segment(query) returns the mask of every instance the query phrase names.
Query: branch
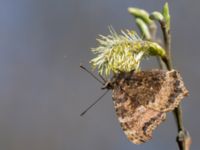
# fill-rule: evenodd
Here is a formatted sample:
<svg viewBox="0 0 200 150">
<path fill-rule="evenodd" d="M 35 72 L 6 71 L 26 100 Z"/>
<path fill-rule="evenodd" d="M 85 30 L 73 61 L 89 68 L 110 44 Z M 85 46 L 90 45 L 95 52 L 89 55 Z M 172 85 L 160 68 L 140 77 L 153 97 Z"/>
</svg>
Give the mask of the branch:
<svg viewBox="0 0 200 150">
<path fill-rule="evenodd" d="M 180 150 L 190 150 L 191 141 L 192 141 L 188 131 L 184 128 L 183 121 L 181 106 L 180 104 L 176 109 L 175 107 L 174 113 L 176 120 L 178 132 L 177 138 L 177 142 Z M 167 57 L 163 58 L 163 62 L 164 62 L 168 70 L 170 70 L 174 67 L 172 67 L 171 50 L 171 38 L 170 29 L 169 31 L 166 27 L 166 23 L 163 21 L 159 21 L 160 23 L 163 34 L 163 39 L 166 51 Z"/>
<path fill-rule="evenodd" d="M 163 35 L 163 41 L 166 52 L 166 56 L 162 57 L 162 61 L 163 61 L 165 65 L 168 70 L 172 70 L 173 68 L 172 64 L 171 51 L 171 42 L 170 23 L 170 17 L 168 3 L 165 3 L 162 13 L 156 11 L 154 12 L 150 15 L 150 19 L 158 21 L 160 24 Z M 183 124 L 183 120 L 181 106 L 179 105 L 176 109 L 175 107 L 174 113 L 176 120 L 178 132 L 177 140 L 178 144 L 180 150 L 190 150 L 191 138 L 188 131 L 186 131 Z M 159 67 L 162 68 L 163 68 L 163 66 Z"/>
</svg>

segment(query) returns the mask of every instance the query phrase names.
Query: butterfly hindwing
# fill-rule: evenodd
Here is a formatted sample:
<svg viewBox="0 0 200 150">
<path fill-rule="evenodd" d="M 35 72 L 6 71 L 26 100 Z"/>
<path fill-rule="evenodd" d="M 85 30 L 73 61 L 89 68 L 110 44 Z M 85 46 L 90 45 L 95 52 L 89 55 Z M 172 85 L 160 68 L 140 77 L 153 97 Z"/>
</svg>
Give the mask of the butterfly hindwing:
<svg viewBox="0 0 200 150">
<path fill-rule="evenodd" d="M 160 112 L 146 107 L 142 105 L 135 99 L 126 94 L 126 92 L 119 88 L 115 88 L 113 91 L 113 95 L 114 105 L 118 119 L 123 130 L 125 134 L 129 140 L 136 144 L 140 144 L 145 142 L 151 139 L 153 130 L 162 122 L 164 121 L 166 117 L 166 113 Z"/>
</svg>

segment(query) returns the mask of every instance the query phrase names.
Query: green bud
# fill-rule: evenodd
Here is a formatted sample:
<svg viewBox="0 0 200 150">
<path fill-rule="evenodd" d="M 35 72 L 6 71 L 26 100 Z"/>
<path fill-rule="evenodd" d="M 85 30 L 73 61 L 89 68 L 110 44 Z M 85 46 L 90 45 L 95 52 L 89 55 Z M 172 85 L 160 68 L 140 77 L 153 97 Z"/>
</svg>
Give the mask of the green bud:
<svg viewBox="0 0 200 150">
<path fill-rule="evenodd" d="M 157 56 L 164 57 L 166 54 L 165 50 L 158 44 L 154 42 L 149 42 L 149 54 L 153 56 Z"/>
<path fill-rule="evenodd" d="M 155 56 L 164 57 L 166 54 L 165 50 L 158 44 L 156 42 L 146 41 L 136 41 L 138 42 L 134 42 L 133 45 L 134 49 L 133 47 L 133 53 L 134 51 L 138 53 L 138 52 L 143 51 L 145 55 L 145 56 L 149 57 L 150 56 Z"/>
<path fill-rule="evenodd" d="M 159 12 L 158 11 L 154 11 L 153 14 L 152 12 L 149 18 L 153 20 L 159 21 L 163 21 L 164 19 L 163 15 Z"/>
<path fill-rule="evenodd" d="M 170 16 L 168 3 L 166 2 L 164 6 L 163 7 L 162 13 L 166 24 L 167 30 L 170 30 Z"/>
<path fill-rule="evenodd" d="M 138 18 L 136 19 L 136 23 L 139 28 L 142 35 L 143 37 L 144 35 L 145 39 L 150 40 L 151 39 L 151 35 L 149 29 L 147 25 L 142 19 Z"/>
<path fill-rule="evenodd" d="M 141 19 L 147 24 L 148 24 L 148 25 L 153 23 L 153 22 L 149 17 L 149 13 L 146 11 L 145 10 L 133 7 L 129 7 L 128 10 L 128 12 L 136 18 L 140 18 Z"/>
</svg>

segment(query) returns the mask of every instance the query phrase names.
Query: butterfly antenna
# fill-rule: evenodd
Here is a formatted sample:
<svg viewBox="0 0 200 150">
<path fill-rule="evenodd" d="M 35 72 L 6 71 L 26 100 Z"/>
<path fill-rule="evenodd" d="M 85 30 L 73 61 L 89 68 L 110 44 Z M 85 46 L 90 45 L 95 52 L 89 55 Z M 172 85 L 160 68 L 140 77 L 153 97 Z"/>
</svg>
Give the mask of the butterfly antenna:
<svg viewBox="0 0 200 150">
<path fill-rule="evenodd" d="M 104 81 L 105 84 L 107 81 L 101 74 L 98 74 L 100 78 Z"/>
<path fill-rule="evenodd" d="M 97 78 L 94 74 L 81 64 L 80 63 L 80 68 L 86 71 L 87 72 L 94 78 L 103 85 L 106 83 L 104 82 L 102 82 L 99 78 Z M 101 77 L 103 81 L 106 80 L 101 76 L 99 77 Z"/>
<path fill-rule="evenodd" d="M 85 112 L 84 110 L 80 115 L 81 116 L 85 115 L 87 111 L 91 108 L 98 102 L 107 94 L 109 90 L 107 90 L 94 102 L 86 109 L 85 108 Z"/>
</svg>

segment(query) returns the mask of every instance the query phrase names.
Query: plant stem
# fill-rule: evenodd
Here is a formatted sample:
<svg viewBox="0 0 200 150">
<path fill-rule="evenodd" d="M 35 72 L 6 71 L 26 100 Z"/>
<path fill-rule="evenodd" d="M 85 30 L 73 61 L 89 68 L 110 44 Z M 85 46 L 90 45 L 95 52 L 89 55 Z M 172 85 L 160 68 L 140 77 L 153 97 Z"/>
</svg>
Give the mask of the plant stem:
<svg viewBox="0 0 200 150">
<path fill-rule="evenodd" d="M 156 42 L 156 37 L 157 29 L 157 25 L 154 23 L 151 24 L 147 27 L 149 27 L 150 35 L 151 39 L 150 37 L 150 41 L 152 41 Z M 160 57 L 158 56 L 156 56 L 156 58 L 158 65 L 160 69 L 164 69 L 165 65 L 162 61 Z M 149 40 L 147 38 L 144 39 Z M 157 43 L 159 44 L 158 41 Z"/>
<path fill-rule="evenodd" d="M 176 109 L 175 107 L 174 113 L 176 120 L 178 132 L 177 141 L 178 145 L 180 150 L 189 150 L 190 148 L 191 142 L 191 138 L 189 134 L 190 133 L 186 131 L 183 124 L 183 120 L 181 106 L 180 104 Z M 168 55 L 164 58 L 162 58 L 162 59 L 166 66 L 168 70 L 172 70 L 173 69 L 171 55 L 171 35 L 169 30 L 167 30 L 166 25 L 167 24 L 163 21 L 160 21 L 161 28 L 163 33 L 163 38 L 164 44 L 166 51 L 166 55 Z"/>
</svg>

